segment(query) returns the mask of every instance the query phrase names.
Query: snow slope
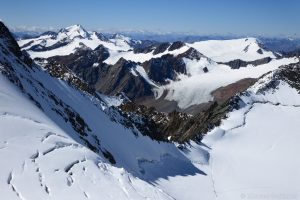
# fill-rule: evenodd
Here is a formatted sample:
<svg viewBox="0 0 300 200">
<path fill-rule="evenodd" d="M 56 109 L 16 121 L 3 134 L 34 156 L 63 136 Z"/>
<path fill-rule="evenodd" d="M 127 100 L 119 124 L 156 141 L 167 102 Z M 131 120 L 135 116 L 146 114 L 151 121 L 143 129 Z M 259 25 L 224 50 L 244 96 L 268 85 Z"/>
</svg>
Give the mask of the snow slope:
<svg viewBox="0 0 300 200">
<path fill-rule="evenodd" d="M 110 165 L 98 155 L 76 141 L 67 133 L 60 128 L 22 94 L 19 89 L 14 86 L 2 75 L 0 75 L 0 139 L 0 157 L 2 161 L 0 176 L 0 191 L 3 199 L 67 199 L 112 199 L 143 199 L 147 197 L 153 199 L 169 199 L 169 196 L 158 190 L 151 185 L 129 174 L 122 168 L 117 168 Z"/>
<path fill-rule="evenodd" d="M 270 51 L 268 51 L 260 47 L 257 39 L 253 38 L 241 38 L 243 39 L 221 40 L 213 40 L 203 41 L 187 44 L 194 48 L 206 56 L 212 59 L 217 62 L 228 62 L 236 59 L 240 59 L 244 61 L 252 61 L 264 58 L 266 57 L 275 58 L 275 55 Z"/>
<path fill-rule="evenodd" d="M 168 180 L 160 179 L 156 182 L 165 191 L 179 199 L 216 199 L 229 200 L 252 199 L 300 199 L 300 160 L 297 154 L 300 149 L 298 144 L 300 140 L 299 127 L 300 120 L 298 116 L 300 115 L 300 96 L 298 91 L 290 86 L 286 81 L 280 80 L 274 82 L 278 85 L 268 89 L 270 82 L 274 80 L 273 72 L 258 81 L 255 85 L 239 96 L 240 100 L 239 104 L 240 108 L 229 113 L 227 118 L 223 120 L 220 126 L 215 128 L 207 134 L 201 142 L 203 144 L 197 144 L 193 142 L 183 150 L 183 154 L 187 157 L 197 166 L 205 172 L 208 176 L 180 176 L 172 177 Z"/>
<path fill-rule="evenodd" d="M 168 84 L 156 89 L 158 94 L 162 94 L 165 89 L 169 92 L 165 98 L 168 100 L 173 100 L 177 101 L 180 108 L 186 108 L 192 105 L 204 103 L 213 100 L 211 93 L 213 91 L 220 87 L 228 85 L 242 79 L 247 78 L 258 78 L 264 74 L 268 72 L 276 69 L 282 65 L 299 62 L 298 58 L 286 58 L 275 60 L 273 60 L 269 63 L 257 66 L 250 65 L 246 67 L 243 67 L 237 70 L 233 69 L 226 65 L 218 64 L 214 62 L 209 62 L 207 59 L 203 58 L 199 61 L 195 60 L 185 59 L 186 64 L 187 68 L 188 76 L 181 74 L 179 77 L 179 81 L 172 81 Z M 205 67 L 209 68 L 208 69 L 208 73 L 204 73 L 202 69 Z"/>
<path fill-rule="evenodd" d="M 211 157 L 210 162 L 217 195 L 219 199 L 232 199 L 247 198 L 264 195 L 271 199 L 285 198 L 288 199 L 298 199 L 300 194 L 300 172 L 299 168 L 300 164 L 300 159 L 294 154 L 299 151 L 299 145 L 300 137 L 298 129 L 300 109 L 300 102 L 299 93 L 282 80 L 275 89 L 261 91 L 257 90 L 269 82 L 270 75 L 264 78 L 265 84 L 259 83 L 250 88 L 242 99 L 246 103 L 245 107 L 237 111 L 230 113 L 229 118 L 223 122 L 221 126 L 214 130 L 202 141 L 212 148 L 210 152 Z M 216 141 L 210 139 L 219 132 L 223 132 L 223 136 Z"/>
</svg>

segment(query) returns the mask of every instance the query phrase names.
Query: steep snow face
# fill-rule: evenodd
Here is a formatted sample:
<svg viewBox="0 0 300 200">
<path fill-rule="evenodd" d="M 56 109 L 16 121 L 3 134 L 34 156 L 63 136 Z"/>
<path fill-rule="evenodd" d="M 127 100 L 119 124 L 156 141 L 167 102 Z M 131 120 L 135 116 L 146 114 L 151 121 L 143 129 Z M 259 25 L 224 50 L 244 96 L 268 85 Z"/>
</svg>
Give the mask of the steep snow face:
<svg viewBox="0 0 300 200">
<path fill-rule="evenodd" d="M 254 38 L 242 38 L 244 39 L 222 40 L 213 40 L 203 41 L 192 43 L 186 45 L 193 47 L 206 56 L 212 59 L 217 62 L 227 62 L 238 59 L 245 61 L 252 61 L 267 57 L 275 58 L 275 55 L 270 51 L 268 51 L 260 47 L 258 41 Z"/>
<path fill-rule="evenodd" d="M 179 76 L 179 81 L 172 81 L 168 84 L 159 88 L 155 89 L 157 92 L 157 94 L 162 94 L 165 90 L 169 92 L 165 98 L 168 100 L 173 100 L 177 101 L 180 108 L 186 108 L 190 106 L 207 102 L 213 100 L 211 93 L 213 91 L 220 87 L 228 85 L 242 79 L 247 78 L 257 78 L 261 76 L 266 73 L 276 69 L 282 65 L 299 62 L 298 58 L 286 58 L 275 60 L 273 60 L 269 63 L 257 66 L 250 65 L 246 67 L 243 67 L 237 70 L 235 69 L 231 69 L 229 66 L 215 63 L 208 60 L 203 57 L 200 61 L 194 60 L 184 59 L 187 67 L 187 71 L 190 76 L 182 75 Z M 208 69 L 207 73 L 202 72 L 204 67 Z"/>
<path fill-rule="evenodd" d="M 132 39 L 123 35 L 117 34 L 112 38 L 108 40 L 112 41 L 111 42 L 120 47 L 123 47 L 123 49 L 131 49 L 130 43 L 132 42 Z"/>
<path fill-rule="evenodd" d="M 81 25 L 72 25 L 74 26 L 70 26 L 63 29 L 59 31 L 58 36 L 59 39 L 62 39 L 67 38 L 72 40 L 73 39 L 76 37 L 80 37 L 85 38 L 89 37 L 89 33 L 85 30 L 84 29 Z"/>
<path fill-rule="evenodd" d="M 170 197 L 146 182 L 134 177 L 128 173 L 122 168 L 117 168 L 107 164 L 105 160 L 75 140 L 67 133 L 60 128 L 39 109 L 26 97 L 2 75 L 0 75 L 0 159 L 6 161 L 1 163 L 0 180 L 0 191 L 4 199 L 30 199 L 34 200 L 43 199 L 118 199 L 142 199 L 146 198 L 157 199 L 170 199 Z"/>
</svg>

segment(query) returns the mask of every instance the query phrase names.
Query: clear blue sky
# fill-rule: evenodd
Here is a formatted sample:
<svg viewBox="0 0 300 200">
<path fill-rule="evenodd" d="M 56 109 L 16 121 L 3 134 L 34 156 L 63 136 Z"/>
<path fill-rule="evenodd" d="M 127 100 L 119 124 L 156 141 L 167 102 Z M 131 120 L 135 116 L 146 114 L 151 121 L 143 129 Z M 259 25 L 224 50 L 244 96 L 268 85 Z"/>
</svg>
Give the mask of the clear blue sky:
<svg viewBox="0 0 300 200">
<path fill-rule="evenodd" d="M 196 32 L 202 34 L 209 34 L 213 33 L 222 34 L 230 33 L 239 34 L 262 34 L 277 35 L 282 34 L 289 35 L 300 34 L 300 0 L 197 0 L 0 0 L 0 17 L 5 23 L 11 27 L 26 26 L 54 27 L 59 28 L 74 24 L 81 24 L 88 29 L 116 29 L 120 30 L 129 29 L 138 30 L 184 32 Z"/>
</svg>

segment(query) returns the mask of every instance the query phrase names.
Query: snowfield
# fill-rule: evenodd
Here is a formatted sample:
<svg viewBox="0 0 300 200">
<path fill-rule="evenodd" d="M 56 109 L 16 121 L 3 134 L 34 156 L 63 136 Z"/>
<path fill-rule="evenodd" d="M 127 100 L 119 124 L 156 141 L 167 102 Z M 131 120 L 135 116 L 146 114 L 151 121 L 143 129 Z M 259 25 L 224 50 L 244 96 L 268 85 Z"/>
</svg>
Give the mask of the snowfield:
<svg viewBox="0 0 300 200">
<path fill-rule="evenodd" d="M 245 61 L 252 61 L 264 58 L 266 57 L 275 58 L 275 55 L 270 51 L 265 50 L 259 46 L 257 39 L 253 38 L 241 38 L 243 39 L 221 40 L 210 40 L 197 42 L 189 44 L 188 45 L 194 48 L 206 56 L 212 59 L 217 62 L 227 62 L 238 59 Z"/>
<path fill-rule="evenodd" d="M 171 199 L 169 196 L 148 183 L 132 176 L 122 168 L 117 168 L 110 165 L 98 155 L 76 141 L 67 133 L 60 128 L 24 96 L 20 92 L 18 88 L 16 88 L 0 74 L 0 156 L 1 160 L 6 160 L 1 164 L 0 181 L 0 191 L 3 199 L 32 199 L 96 199 L 138 199 L 142 199 L 146 198 L 157 199 Z"/>
<path fill-rule="evenodd" d="M 229 113 L 228 118 L 222 121 L 222 124 L 214 129 L 205 136 L 201 145 L 193 143 L 182 153 L 187 157 L 200 169 L 205 172 L 208 176 L 181 176 L 171 177 L 167 180 L 160 178 L 157 184 L 170 194 L 180 199 L 211 199 L 234 200 L 260 198 L 273 199 L 300 199 L 300 159 L 295 155 L 300 149 L 298 144 L 300 140 L 299 128 L 300 102 L 299 93 L 284 82 L 280 82 L 278 87 L 274 90 L 265 91 L 264 93 L 258 91 L 258 89 L 263 87 L 269 82 L 270 74 L 248 90 L 246 95 L 240 96 L 245 105 L 240 109 Z"/>
</svg>

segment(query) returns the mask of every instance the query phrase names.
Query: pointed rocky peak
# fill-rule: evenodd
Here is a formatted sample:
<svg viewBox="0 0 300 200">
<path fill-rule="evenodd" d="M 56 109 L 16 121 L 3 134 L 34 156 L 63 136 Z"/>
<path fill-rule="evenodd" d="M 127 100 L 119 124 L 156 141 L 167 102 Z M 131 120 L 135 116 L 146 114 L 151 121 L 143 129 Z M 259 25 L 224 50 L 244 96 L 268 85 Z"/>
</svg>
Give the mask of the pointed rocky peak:
<svg viewBox="0 0 300 200">
<path fill-rule="evenodd" d="M 178 55 L 178 57 L 191 59 L 192 60 L 196 59 L 197 60 L 201 60 L 199 59 L 206 57 L 204 58 L 208 58 L 194 48 L 192 47 L 190 47 L 187 51 L 183 53 Z"/>
<path fill-rule="evenodd" d="M 170 44 L 169 42 L 164 42 L 159 44 L 158 44 L 153 53 L 153 55 L 160 54 L 158 53 L 163 53 L 165 51 L 169 48 Z"/>
<path fill-rule="evenodd" d="M 184 46 L 185 46 L 185 43 L 181 41 L 175 41 L 177 42 L 173 42 L 171 45 L 168 50 L 171 51 L 178 49 L 179 49 Z"/>
<path fill-rule="evenodd" d="M 94 31 L 93 33 L 92 31 L 92 36 L 96 37 L 97 38 L 102 41 L 108 41 L 109 40 L 104 34 L 100 33 Z"/>
<path fill-rule="evenodd" d="M 125 59 L 122 57 L 114 64 L 114 66 L 125 67 L 126 69 L 130 69 L 134 66 L 137 64 L 131 61 L 129 61 Z"/>
<path fill-rule="evenodd" d="M 77 37 L 84 38 L 88 38 L 90 36 L 88 32 L 80 25 L 74 25 L 72 26 L 71 26 L 64 28 L 59 31 L 59 35 L 64 35 L 68 37 L 69 39 L 73 39 Z"/>
</svg>

